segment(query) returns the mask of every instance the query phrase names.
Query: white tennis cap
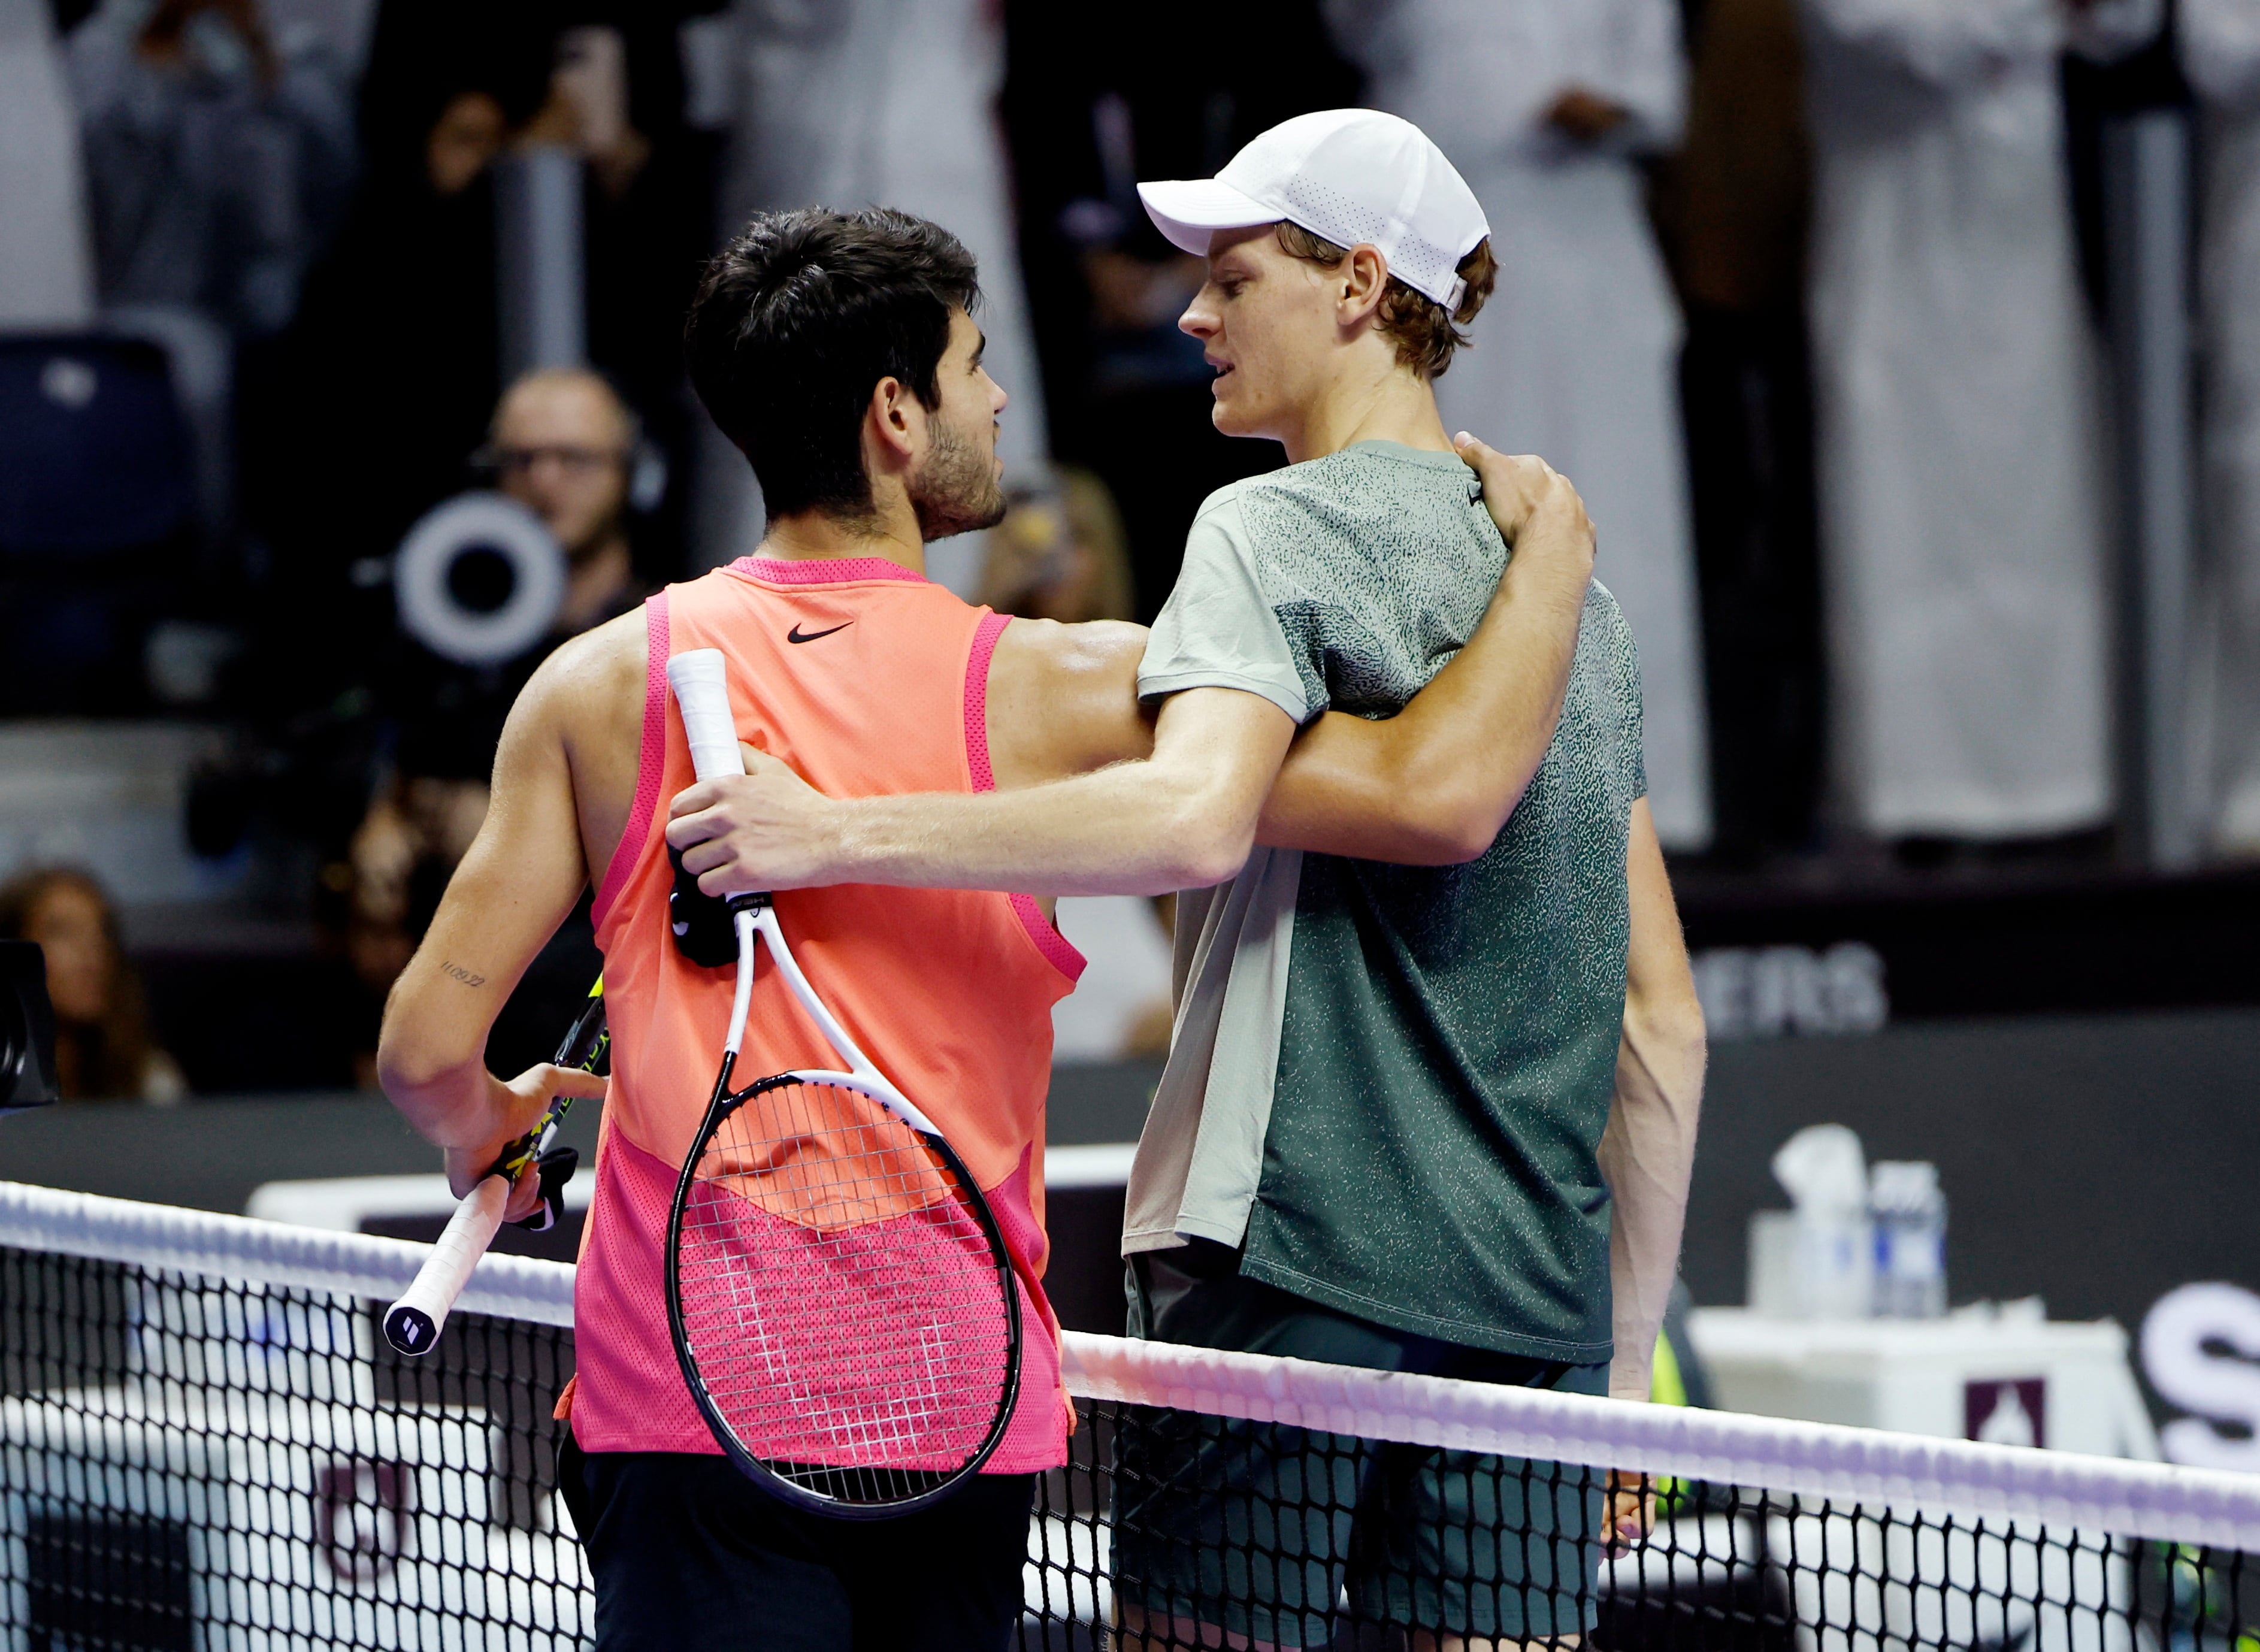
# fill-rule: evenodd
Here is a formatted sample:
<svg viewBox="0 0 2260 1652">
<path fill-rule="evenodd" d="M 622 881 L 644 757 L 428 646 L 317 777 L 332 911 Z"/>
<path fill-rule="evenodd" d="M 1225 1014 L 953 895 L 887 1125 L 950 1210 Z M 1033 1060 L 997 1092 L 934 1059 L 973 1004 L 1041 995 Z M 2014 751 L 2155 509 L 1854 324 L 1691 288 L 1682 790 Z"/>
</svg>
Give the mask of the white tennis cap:
<svg viewBox="0 0 2260 1652">
<path fill-rule="evenodd" d="M 1456 306 L 1464 286 L 1455 267 L 1490 232 L 1475 195 L 1441 151 L 1419 128 L 1400 118 L 1366 109 L 1317 111 L 1285 121 L 1253 139 L 1212 179 L 1145 182 L 1137 186 L 1141 201 L 1165 238 L 1184 251 L 1205 256 L 1212 232 L 1288 220 L 1337 247 L 1370 243 L 1383 252 L 1391 274 L 1447 308 Z"/>
</svg>

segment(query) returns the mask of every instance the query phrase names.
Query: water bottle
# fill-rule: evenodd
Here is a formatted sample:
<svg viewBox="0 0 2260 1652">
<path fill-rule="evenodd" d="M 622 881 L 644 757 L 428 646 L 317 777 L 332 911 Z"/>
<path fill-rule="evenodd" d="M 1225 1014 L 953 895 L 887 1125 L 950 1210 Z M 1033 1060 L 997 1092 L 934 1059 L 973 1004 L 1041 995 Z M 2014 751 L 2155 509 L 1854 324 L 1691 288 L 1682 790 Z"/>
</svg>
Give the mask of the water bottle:
<svg viewBox="0 0 2260 1652">
<path fill-rule="evenodd" d="M 1810 1319 L 1856 1319 L 1870 1313 L 1874 1292 L 1871 1260 L 1875 1250 L 1867 1213 L 1856 1205 L 1845 1208 L 1819 1205 L 1800 1209 L 1796 1214 L 1799 1316 Z"/>
<path fill-rule="evenodd" d="M 1946 1205 L 1933 1163 L 1916 1162 L 1877 1162 L 1871 1168 L 1870 1206 L 1874 1247 L 1874 1313 L 1880 1318 L 1931 1319 L 1943 1316 L 1947 1304 L 1943 1248 L 1946 1224 Z"/>
<path fill-rule="evenodd" d="M 1772 1156 L 1772 1172 L 1793 1201 L 1798 1317 L 1819 1319 L 1859 1319 L 1871 1312 L 1873 1241 L 1868 1213 L 1870 1179 L 1857 1134 L 1840 1124 L 1820 1124 L 1801 1128 Z"/>
</svg>

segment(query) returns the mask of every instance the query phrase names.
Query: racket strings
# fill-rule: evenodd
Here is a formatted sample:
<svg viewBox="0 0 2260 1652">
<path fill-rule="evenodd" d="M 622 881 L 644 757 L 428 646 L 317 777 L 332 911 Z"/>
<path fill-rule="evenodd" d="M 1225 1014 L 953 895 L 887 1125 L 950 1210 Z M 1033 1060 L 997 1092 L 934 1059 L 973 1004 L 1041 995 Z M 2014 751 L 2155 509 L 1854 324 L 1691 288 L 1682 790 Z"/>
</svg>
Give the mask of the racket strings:
<svg viewBox="0 0 2260 1652">
<path fill-rule="evenodd" d="M 960 1470 L 988 1444 L 1012 1390 L 1010 1284 L 991 1233 L 975 1214 L 972 1193 L 945 1157 L 869 1096 L 829 1083 L 790 1081 L 752 1087 L 715 1127 L 704 1145 L 683 1212 L 676 1263 L 685 1335 L 710 1401 L 741 1446 L 776 1472 L 841 1501 L 898 1501 Z"/>
</svg>

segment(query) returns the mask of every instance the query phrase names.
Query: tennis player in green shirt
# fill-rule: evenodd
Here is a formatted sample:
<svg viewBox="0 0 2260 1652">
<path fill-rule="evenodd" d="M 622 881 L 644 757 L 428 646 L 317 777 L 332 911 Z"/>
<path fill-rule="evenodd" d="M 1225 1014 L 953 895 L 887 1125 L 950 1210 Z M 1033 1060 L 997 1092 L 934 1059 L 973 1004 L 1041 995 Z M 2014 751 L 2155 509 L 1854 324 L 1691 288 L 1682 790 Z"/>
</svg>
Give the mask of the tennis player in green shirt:
<svg viewBox="0 0 2260 1652">
<path fill-rule="evenodd" d="M 1651 1355 L 1676 1266 L 1705 1058 L 1701 1017 L 1645 795 L 1635 644 L 1613 597 L 1591 583 L 1543 755 L 1505 775 L 1479 736 L 1435 832 L 1331 829 L 1324 790 L 1266 809 L 1266 793 L 1294 734 L 1331 710 L 1377 719 L 1399 715 L 1483 621 L 1509 549 L 1437 413 L 1432 390 L 1490 288 L 1489 225 L 1459 175 L 1416 127 L 1370 111 L 1305 115 L 1257 138 L 1213 179 L 1141 186 L 1162 232 L 1209 261 L 1208 280 L 1182 320 L 1217 369 L 1214 421 L 1223 432 L 1281 440 L 1289 465 L 1212 496 L 1191 528 L 1181 579 L 1145 644 L 1134 690 L 1156 718 L 1151 757 L 1008 794 L 826 799 L 778 765 L 681 794 L 669 836 L 709 891 L 848 882 L 1084 893 L 1180 890 L 1174 1046 L 1131 1173 L 1125 1232 L 1134 1334 L 1360 1366 L 1647 1399 Z M 1477 1648 L 1577 1635 L 1590 1627 L 1598 1548 L 1646 1529 L 1643 1498 L 1580 1470 L 1461 1453 L 1366 1450 L 1304 1431 L 1166 1415 L 1120 1441 L 1112 1569 L 1124 1646 L 1223 1630 L 1242 1644 L 1323 1644 L 1342 1590 L 1360 1618 L 1405 1626 L 1425 1644 Z"/>
</svg>

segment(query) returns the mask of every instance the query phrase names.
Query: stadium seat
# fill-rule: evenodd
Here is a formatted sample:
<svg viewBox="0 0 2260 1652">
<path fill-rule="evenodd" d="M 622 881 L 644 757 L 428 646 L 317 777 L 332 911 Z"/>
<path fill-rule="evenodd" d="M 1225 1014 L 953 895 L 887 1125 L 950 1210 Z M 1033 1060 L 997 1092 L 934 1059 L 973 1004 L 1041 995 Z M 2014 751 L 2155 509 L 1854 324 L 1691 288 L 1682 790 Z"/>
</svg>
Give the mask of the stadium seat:
<svg viewBox="0 0 2260 1652">
<path fill-rule="evenodd" d="M 147 342 L 98 334 L 0 334 L 0 712 L 99 712 L 132 710 L 146 698 L 140 654 L 148 622 L 170 596 L 185 589 L 196 499 L 190 448 L 162 351 Z"/>
</svg>

